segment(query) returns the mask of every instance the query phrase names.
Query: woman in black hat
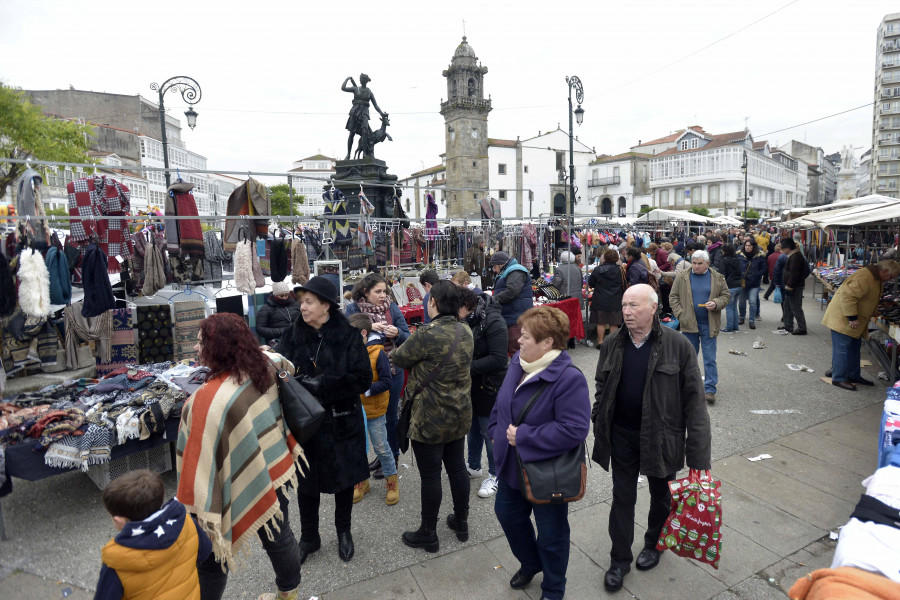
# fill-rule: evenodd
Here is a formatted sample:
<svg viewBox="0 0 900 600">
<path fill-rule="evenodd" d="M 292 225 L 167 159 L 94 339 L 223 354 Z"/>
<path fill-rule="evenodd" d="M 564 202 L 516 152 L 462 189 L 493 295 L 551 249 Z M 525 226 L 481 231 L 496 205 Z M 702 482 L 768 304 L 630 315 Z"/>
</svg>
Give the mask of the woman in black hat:
<svg viewBox="0 0 900 600">
<path fill-rule="evenodd" d="M 350 561 L 355 551 L 350 529 L 354 484 L 368 478 L 365 430 L 360 398 L 369 388 L 373 378 L 370 360 L 361 336 L 341 312 L 337 303 L 338 293 L 334 285 L 323 276 L 315 276 L 297 290 L 302 318 L 298 319 L 291 330 L 283 335 L 278 351 L 295 365 L 297 378 L 320 402 L 326 410 L 324 419 L 316 434 L 302 446 L 309 465 L 306 477 L 299 479 L 298 500 L 301 521 L 300 558 L 302 564 L 308 555 L 320 549 L 319 522 L 320 493 L 335 494 L 335 524 L 338 541 L 338 554 L 343 561 Z"/>
</svg>

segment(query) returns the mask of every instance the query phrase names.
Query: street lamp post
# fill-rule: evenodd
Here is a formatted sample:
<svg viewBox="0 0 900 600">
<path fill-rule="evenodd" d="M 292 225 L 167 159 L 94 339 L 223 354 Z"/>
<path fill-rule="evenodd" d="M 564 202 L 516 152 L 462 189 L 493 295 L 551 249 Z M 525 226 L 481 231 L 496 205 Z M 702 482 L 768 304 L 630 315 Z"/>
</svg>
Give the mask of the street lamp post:
<svg viewBox="0 0 900 600">
<path fill-rule="evenodd" d="M 191 77 L 183 76 L 176 76 L 167 80 L 160 85 L 154 82 L 150 84 L 150 89 L 158 92 L 158 107 L 160 123 L 166 184 L 167 190 L 171 183 L 170 178 L 165 117 L 164 98 L 165 93 L 174 88 L 180 92 L 184 101 L 190 105 L 185 114 L 188 125 L 192 131 L 195 127 L 198 114 L 192 106 L 200 101 L 202 93 L 198 82 Z"/>
<path fill-rule="evenodd" d="M 748 156 L 746 150 L 743 153 L 743 162 L 741 168 L 744 175 L 744 208 L 743 217 L 745 229 L 748 229 L 748 180 Z"/>
<path fill-rule="evenodd" d="M 574 146 L 573 113 L 580 127 L 583 121 L 584 109 L 580 108 L 583 101 L 583 86 L 579 77 L 574 75 L 566 78 L 569 93 L 568 98 L 569 120 L 569 149 L 570 153 L 569 176 L 569 199 L 567 209 L 567 224 L 569 243 L 569 250 L 572 251 L 572 222 L 574 218 L 574 209 L 573 204 L 575 200 L 576 190 L 574 179 Z M 574 87 L 576 100 L 578 104 L 577 108 L 573 112 L 572 103 L 572 95 Z"/>
</svg>

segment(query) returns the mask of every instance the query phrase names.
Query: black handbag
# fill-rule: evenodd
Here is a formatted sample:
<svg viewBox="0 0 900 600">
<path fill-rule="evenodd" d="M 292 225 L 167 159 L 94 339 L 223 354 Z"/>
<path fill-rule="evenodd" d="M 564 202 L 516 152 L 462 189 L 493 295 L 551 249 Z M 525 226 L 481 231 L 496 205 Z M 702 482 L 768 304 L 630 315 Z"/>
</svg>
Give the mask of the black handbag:
<svg viewBox="0 0 900 600">
<path fill-rule="evenodd" d="M 269 359 L 276 371 L 276 381 L 285 422 L 288 428 L 298 443 L 302 444 L 309 440 L 316 432 L 325 416 L 325 410 L 318 401 L 306 388 L 284 369 L 280 369 Z"/>
<path fill-rule="evenodd" d="M 461 324 L 457 323 L 454 340 L 451 345 L 447 354 L 443 357 L 441 361 L 417 387 L 415 391 L 405 400 L 395 429 L 400 450 L 404 453 L 408 451 L 409 447 L 409 441 L 408 434 L 411 423 L 411 417 L 413 401 L 417 395 L 425 389 L 430 383 L 436 379 L 457 348 L 461 335 L 462 328 Z"/>
<path fill-rule="evenodd" d="M 585 495 L 587 475 L 586 456 L 586 447 L 583 441 L 572 449 L 556 457 L 534 461 L 523 462 L 516 448 L 516 456 L 520 486 L 523 496 L 532 504 L 558 504 L 578 501 Z M 521 412 L 515 424 L 518 427 L 548 384 L 545 380 Z"/>
</svg>

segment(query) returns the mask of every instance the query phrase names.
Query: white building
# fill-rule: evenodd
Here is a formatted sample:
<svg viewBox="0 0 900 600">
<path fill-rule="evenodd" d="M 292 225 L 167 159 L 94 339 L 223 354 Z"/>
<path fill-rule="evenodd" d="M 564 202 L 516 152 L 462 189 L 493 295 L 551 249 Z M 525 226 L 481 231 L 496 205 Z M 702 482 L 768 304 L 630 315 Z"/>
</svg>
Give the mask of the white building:
<svg viewBox="0 0 900 600">
<path fill-rule="evenodd" d="M 214 174 L 208 174 L 208 195 L 211 214 L 216 215 L 226 215 L 227 203 L 228 199 L 235 188 L 243 184 L 244 180 L 226 175 L 216 173 Z M 223 223 L 220 222 L 216 227 L 224 227 Z"/>
<path fill-rule="evenodd" d="M 181 173 L 180 169 L 186 169 L 207 170 L 206 158 L 184 148 L 176 146 L 169 142 L 168 147 L 170 180 L 173 182 L 180 176 L 183 180 L 194 184 L 193 194 L 200 215 L 209 215 L 213 214 L 212 206 L 209 199 L 209 179 L 207 175 L 202 173 Z M 164 167 L 161 141 L 145 136 L 139 136 L 140 148 L 141 166 L 158 167 Z M 165 208 L 166 188 L 165 175 L 164 171 L 146 171 L 147 179 L 150 184 L 150 204 L 161 209 Z"/>
<path fill-rule="evenodd" d="M 878 27 L 876 51 L 875 94 L 875 103 L 873 120 L 872 175 L 874 182 L 873 192 L 891 197 L 897 197 L 900 190 L 900 13 L 893 13 L 885 16 Z"/>
<path fill-rule="evenodd" d="M 580 215 L 595 210 L 598 215 L 610 217 L 635 217 L 643 206 L 650 206 L 652 199 L 649 186 L 649 165 L 651 154 L 635 152 L 628 152 L 613 156 L 602 155 L 589 164 L 588 196 L 586 200 L 582 198 L 577 199 L 576 210 Z"/>
<path fill-rule="evenodd" d="M 568 133 L 558 129 L 523 140 L 487 138 L 487 149 L 489 180 L 484 190 L 471 190 L 475 202 L 487 196 L 499 200 L 503 217 L 534 217 L 551 214 L 566 215 L 566 199 L 569 195 L 568 184 L 560 181 L 560 170 L 568 177 L 569 172 Z M 403 205 L 411 218 L 425 218 L 425 193 L 430 186 L 438 203 L 438 218 L 446 218 L 446 156 L 442 154 L 440 164 L 414 173 L 398 182 L 403 188 Z M 574 205 L 575 213 L 581 213 L 586 206 L 589 172 L 588 165 L 594 157 L 593 150 L 575 138 L 574 144 L 574 160 L 577 197 L 582 198 Z"/>
<path fill-rule="evenodd" d="M 324 202 L 322 196 L 326 182 L 333 178 L 335 171 L 336 159 L 321 154 L 318 154 L 295 161 L 288 173 L 292 176 L 292 186 L 296 194 L 303 197 L 303 202 L 300 207 L 300 214 L 308 216 L 321 215 L 324 211 Z"/>
<path fill-rule="evenodd" d="M 857 174 L 857 197 L 860 197 L 872 194 L 872 179 L 871 175 L 872 161 L 872 150 L 868 148 L 861 156 L 856 168 Z"/>
</svg>

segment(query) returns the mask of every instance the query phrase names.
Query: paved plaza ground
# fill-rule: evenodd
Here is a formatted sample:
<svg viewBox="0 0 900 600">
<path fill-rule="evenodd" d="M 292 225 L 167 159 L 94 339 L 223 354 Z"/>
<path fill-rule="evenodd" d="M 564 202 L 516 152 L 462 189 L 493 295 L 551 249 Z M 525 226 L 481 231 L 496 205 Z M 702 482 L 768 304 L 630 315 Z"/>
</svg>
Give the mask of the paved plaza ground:
<svg viewBox="0 0 900 600">
<path fill-rule="evenodd" d="M 610 596 L 648 600 L 664 598 L 782 600 L 794 581 L 813 569 L 830 566 L 834 545 L 828 534 L 844 524 L 863 490 L 860 481 L 874 472 L 879 424 L 887 381 L 854 393 L 825 384 L 819 379 L 830 366 L 830 332 L 820 325 L 822 305 L 806 297 L 809 336 L 775 336 L 781 307 L 764 301 L 758 329 L 718 337 L 719 386 L 717 403 L 710 408 L 713 446 L 712 474 L 723 481 L 723 549 L 719 570 L 665 552 L 657 569 L 643 573 L 633 570 L 625 579 L 625 589 L 611 596 L 603 588 L 603 573 L 609 565 L 608 515 L 611 499 L 611 476 L 596 465 L 589 469 L 588 491 L 584 500 L 570 505 L 571 548 L 566 599 L 578 600 Z M 322 548 L 303 565 L 302 599 L 318 596 L 322 600 L 390 599 L 405 600 L 538 599 L 540 576 L 522 592 L 509 589 L 508 580 L 518 568 L 493 513 L 493 499 L 480 499 L 476 493 L 481 480 L 472 480 L 469 542 L 462 544 L 442 522 L 451 507 L 447 481 L 439 525 L 440 551 L 434 555 L 402 545 L 400 534 L 419 525 L 419 478 L 409 455 L 401 456 L 400 504 L 388 507 L 383 503 L 384 482 L 372 481 L 372 492 L 352 510 L 356 555 L 350 563 L 340 562 L 331 516 L 333 504 L 326 495 L 322 503 Z M 8 540 L 0 543 L 0 600 L 91 598 L 100 567 L 100 549 L 115 532 L 100 502 L 100 492 L 85 474 L 74 472 L 34 483 L 15 480 L 15 493 L 1 500 Z M 226 599 L 254 599 L 261 593 L 274 590 L 272 569 L 259 544 L 250 543 L 244 567 L 230 576 Z M 581 345 L 570 353 L 587 376 L 592 390 L 598 350 Z M 634 553 L 639 553 L 649 496 L 644 483 L 640 485 Z M 299 517 L 294 500 L 290 513 L 292 527 L 299 533 Z M 787 363 L 808 365 L 814 373 L 789 371 Z M 168 493 L 175 493 L 175 474 L 165 474 Z M 768 452 L 773 458 L 750 463 L 746 458 Z M 864 367 L 864 376 L 874 380 L 880 368 Z M 766 342 L 765 350 L 751 348 L 758 336 Z M 776 414 L 754 414 L 758 410 L 789 411 Z M 747 356 L 728 354 L 731 349 L 746 352 Z"/>
</svg>

